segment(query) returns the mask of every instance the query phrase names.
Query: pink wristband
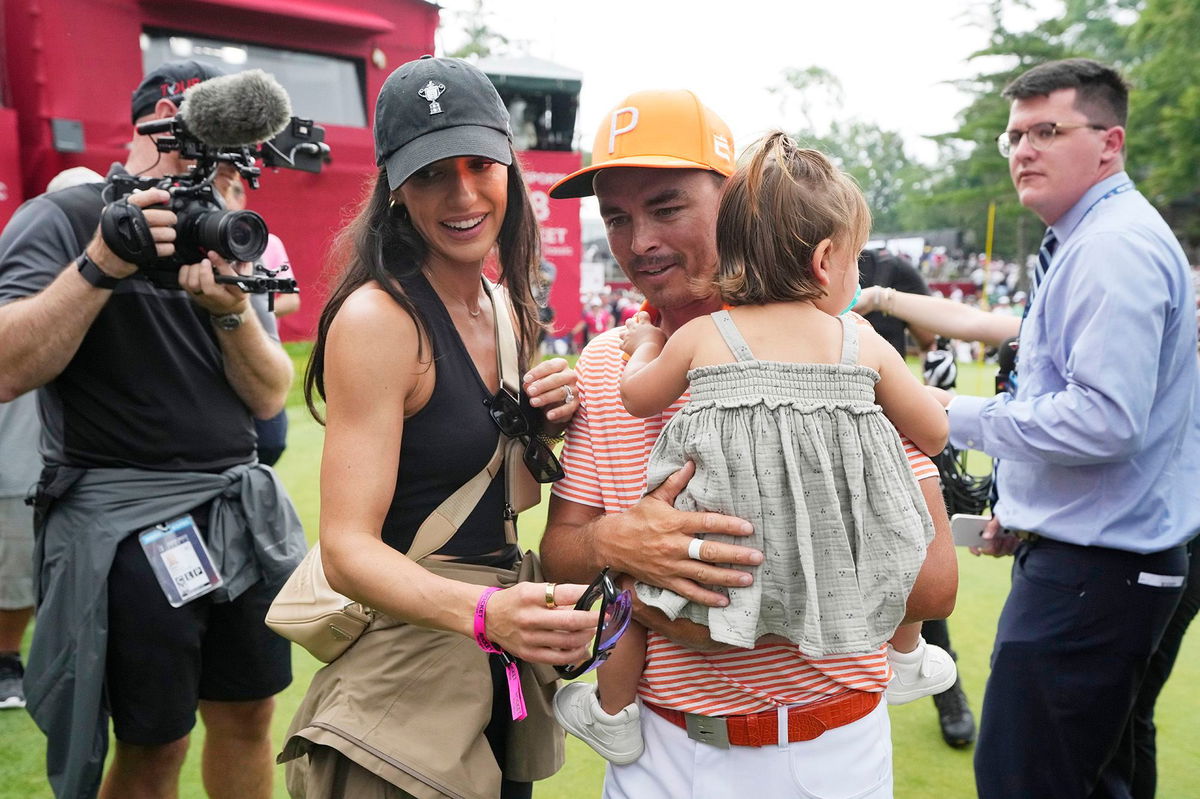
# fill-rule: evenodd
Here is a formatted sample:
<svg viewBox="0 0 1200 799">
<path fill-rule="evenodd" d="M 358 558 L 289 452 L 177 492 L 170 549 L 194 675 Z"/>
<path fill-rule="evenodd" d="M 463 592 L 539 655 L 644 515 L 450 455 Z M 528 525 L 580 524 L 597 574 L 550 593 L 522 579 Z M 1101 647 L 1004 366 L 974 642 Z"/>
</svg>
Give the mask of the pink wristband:
<svg viewBox="0 0 1200 799">
<path fill-rule="evenodd" d="M 502 651 L 489 640 L 486 635 L 486 605 L 491 596 L 502 589 L 496 587 L 489 587 L 484 590 L 476 605 L 474 616 L 474 624 L 473 629 L 476 642 L 483 651 L 491 653 L 497 653 Z"/>
<path fill-rule="evenodd" d="M 510 698 L 513 720 L 518 721 L 527 717 L 527 711 L 523 696 L 517 664 L 506 652 L 488 639 L 486 635 L 486 606 L 491 596 L 501 589 L 497 587 L 489 587 L 484 590 L 476 605 L 473 624 L 473 630 L 476 642 L 483 651 L 498 654 L 504 663 Z"/>
</svg>

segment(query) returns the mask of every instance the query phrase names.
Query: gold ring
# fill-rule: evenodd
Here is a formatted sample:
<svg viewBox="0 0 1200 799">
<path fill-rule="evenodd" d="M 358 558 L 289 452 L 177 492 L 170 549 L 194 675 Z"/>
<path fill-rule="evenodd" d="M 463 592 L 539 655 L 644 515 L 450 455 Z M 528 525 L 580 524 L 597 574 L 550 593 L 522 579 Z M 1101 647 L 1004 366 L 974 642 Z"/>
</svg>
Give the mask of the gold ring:
<svg viewBox="0 0 1200 799">
<path fill-rule="evenodd" d="M 552 609 L 557 607 L 554 596 L 554 591 L 557 583 L 547 582 L 545 588 L 545 595 L 544 597 L 547 608 Z"/>
<path fill-rule="evenodd" d="M 190 292 L 194 295 L 199 296 L 204 294 L 204 290 L 197 290 Z"/>
</svg>

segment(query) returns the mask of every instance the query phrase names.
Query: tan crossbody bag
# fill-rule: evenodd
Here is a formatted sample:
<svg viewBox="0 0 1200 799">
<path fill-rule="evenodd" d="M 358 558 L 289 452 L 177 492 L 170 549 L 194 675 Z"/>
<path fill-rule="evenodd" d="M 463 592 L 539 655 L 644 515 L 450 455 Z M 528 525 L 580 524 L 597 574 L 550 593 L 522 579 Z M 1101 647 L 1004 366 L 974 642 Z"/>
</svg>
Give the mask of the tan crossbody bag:
<svg viewBox="0 0 1200 799">
<path fill-rule="evenodd" d="M 323 571 L 319 542 L 312 547 L 281 589 L 266 614 L 266 624 L 279 635 L 303 647 L 319 660 L 328 663 L 338 658 L 365 632 L 375 615 L 373 610 L 344 596 L 331 588 Z M 506 498 L 514 514 L 532 506 L 540 500 L 540 487 L 523 463 L 521 442 L 500 435 L 495 451 L 484 469 L 444 501 L 421 525 L 407 554 L 416 562 L 443 546 L 456 532 L 473 510 L 495 476 L 502 461 L 506 463 Z M 506 294 L 501 286 L 491 286 L 485 278 L 484 286 L 492 300 L 497 344 L 497 359 L 502 386 L 516 397 L 520 396 L 516 341 Z M 505 518 L 506 543 L 517 543 L 514 519 Z"/>
</svg>

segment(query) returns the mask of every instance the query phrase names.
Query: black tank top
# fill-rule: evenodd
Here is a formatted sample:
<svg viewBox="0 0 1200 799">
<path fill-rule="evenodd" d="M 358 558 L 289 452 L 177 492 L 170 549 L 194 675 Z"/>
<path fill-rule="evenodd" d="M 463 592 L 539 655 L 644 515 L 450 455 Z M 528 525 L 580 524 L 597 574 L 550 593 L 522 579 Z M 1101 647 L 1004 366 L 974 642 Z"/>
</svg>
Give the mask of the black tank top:
<svg viewBox="0 0 1200 799">
<path fill-rule="evenodd" d="M 396 488 L 382 528 L 382 541 L 401 552 L 409 550 L 419 526 L 444 500 L 482 470 L 494 452 L 500 434 L 483 403 L 491 394 L 475 367 L 443 303 L 421 272 L 401 280 L 405 292 L 422 313 L 435 361 L 436 378 L 432 395 L 422 410 L 405 420 Z M 505 546 L 503 524 L 504 484 L 502 468 L 455 536 L 437 552 L 444 555 L 467 557 L 493 552 Z"/>
</svg>

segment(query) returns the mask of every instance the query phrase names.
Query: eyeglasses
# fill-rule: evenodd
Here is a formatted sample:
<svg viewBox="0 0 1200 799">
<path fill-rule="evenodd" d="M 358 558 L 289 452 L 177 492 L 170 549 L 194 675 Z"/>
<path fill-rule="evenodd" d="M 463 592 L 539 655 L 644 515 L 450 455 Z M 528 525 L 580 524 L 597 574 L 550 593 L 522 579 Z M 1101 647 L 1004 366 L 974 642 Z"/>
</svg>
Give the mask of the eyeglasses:
<svg viewBox="0 0 1200 799">
<path fill-rule="evenodd" d="M 617 591 L 616 586 L 608 575 L 609 570 L 606 566 L 574 605 L 576 610 L 590 611 L 599 599 L 600 613 L 592 655 L 581 664 L 555 666 L 557 673 L 565 679 L 575 679 L 600 666 L 608 657 L 627 627 L 632 616 L 632 596 L 629 590 Z"/>
<path fill-rule="evenodd" d="M 1064 124 L 1049 122 L 1045 122 L 1036 124 L 1025 130 L 1014 129 L 1005 131 L 998 136 L 997 141 L 998 150 L 1003 157 L 1009 158 L 1017 148 L 1023 136 L 1028 136 L 1029 143 L 1035 150 L 1042 151 L 1046 150 L 1051 146 L 1059 132 L 1077 129 L 1088 128 L 1101 131 L 1108 130 L 1108 127 L 1094 124 Z"/>
<path fill-rule="evenodd" d="M 562 479 L 565 475 L 561 465 L 551 449 L 535 432 L 525 411 L 518 400 L 502 386 L 493 397 L 484 401 L 493 420 L 503 435 L 524 442 L 525 446 L 522 460 L 538 483 L 550 483 Z"/>
</svg>

